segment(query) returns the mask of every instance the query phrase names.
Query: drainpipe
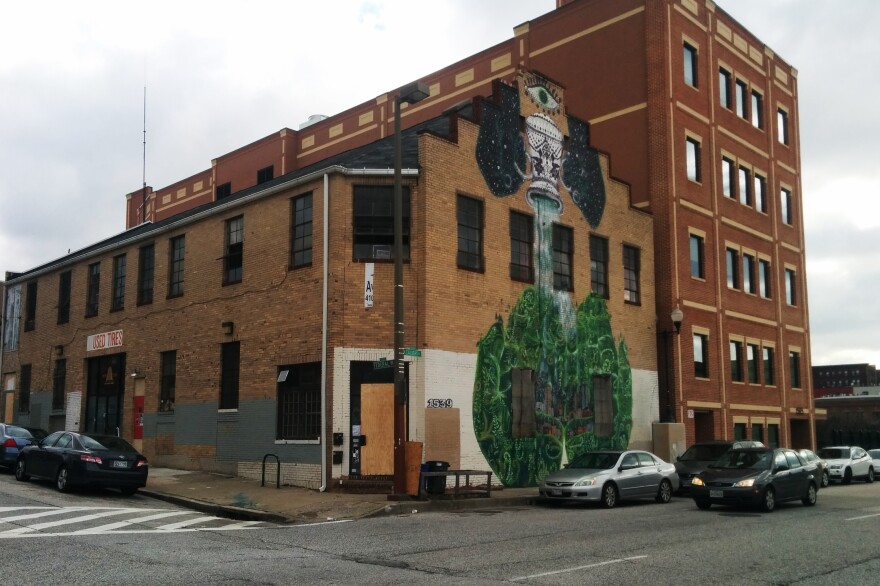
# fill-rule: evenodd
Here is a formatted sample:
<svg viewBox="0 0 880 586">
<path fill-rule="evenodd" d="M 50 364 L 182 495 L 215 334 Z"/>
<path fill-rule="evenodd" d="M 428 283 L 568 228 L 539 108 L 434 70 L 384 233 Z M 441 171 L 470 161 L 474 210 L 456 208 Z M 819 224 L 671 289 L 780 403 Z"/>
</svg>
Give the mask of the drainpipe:
<svg viewBox="0 0 880 586">
<path fill-rule="evenodd" d="M 323 493 L 327 487 L 327 438 L 326 427 L 327 419 L 326 415 L 327 377 L 328 303 L 328 284 L 329 262 L 328 256 L 329 242 L 329 175 L 325 173 L 323 179 L 324 183 L 323 192 L 323 276 L 322 321 L 322 363 L 321 386 L 321 432 L 320 436 L 321 454 L 321 467 L 322 483 L 318 490 Z"/>
</svg>

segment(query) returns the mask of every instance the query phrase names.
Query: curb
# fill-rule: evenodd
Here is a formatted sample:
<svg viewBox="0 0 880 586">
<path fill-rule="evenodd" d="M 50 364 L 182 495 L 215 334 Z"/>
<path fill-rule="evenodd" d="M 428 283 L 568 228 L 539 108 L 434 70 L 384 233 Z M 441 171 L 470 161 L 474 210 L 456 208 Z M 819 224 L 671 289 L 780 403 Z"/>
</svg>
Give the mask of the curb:
<svg viewBox="0 0 880 586">
<path fill-rule="evenodd" d="M 205 513 L 241 521 L 260 521 L 289 524 L 295 523 L 297 520 L 278 514 L 264 511 L 217 504 L 149 490 L 142 488 L 137 492 L 141 495 L 171 503 Z"/>
</svg>

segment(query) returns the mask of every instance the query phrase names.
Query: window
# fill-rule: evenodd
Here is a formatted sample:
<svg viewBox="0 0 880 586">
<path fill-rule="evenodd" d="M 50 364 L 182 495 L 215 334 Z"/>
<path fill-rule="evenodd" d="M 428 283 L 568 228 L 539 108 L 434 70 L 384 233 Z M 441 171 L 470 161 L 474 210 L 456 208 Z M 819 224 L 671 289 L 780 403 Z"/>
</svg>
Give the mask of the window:
<svg viewBox="0 0 880 586">
<path fill-rule="evenodd" d="M 239 380 L 240 358 L 240 342 L 230 342 L 221 344 L 221 372 L 219 409 L 237 409 L 239 402 Z"/>
<path fill-rule="evenodd" d="M 111 311 L 116 311 L 124 309 L 126 271 L 126 254 L 115 256 L 113 262 L 113 273 L 111 307 Z"/>
<path fill-rule="evenodd" d="M 228 284 L 240 282 L 243 276 L 243 216 L 239 216 L 226 221 L 226 243 L 224 259 L 224 274 L 223 283 Z"/>
<path fill-rule="evenodd" d="M 700 378 L 709 378 L 708 348 L 708 335 L 700 333 L 693 333 L 693 340 L 694 366 L 694 376 Z"/>
<path fill-rule="evenodd" d="M 30 408 L 31 375 L 31 364 L 22 364 L 20 372 L 19 399 L 19 413 L 30 413 Z"/>
<path fill-rule="evenodd" d="M 739 277 L 738 273 L 739 257 L 738 251 L 731 248 L 726 248 L 727 268 L 727 284 L 728 288 L 735 289 L 739 289 Z"/>
<path fill-rule="evenodd" d="M 457 252 L 457 267 L 465 269 L 480 271 L 484 270 L 483 245 L 483 232 L 484 228 L 483 201 L 458 194 L 457 199 L 458 247 Z"/>
<path fill-rule="evenodd" d="M 746 345 L 746 353 L 748 376 L 748 382 L 752 384 L 758 384 L 759 380 L 759 361 L 760 357 L 759 352 L 760 349 L 758 345 L 750 343 Z"/>
<path fill-rule="evenodd" d="M 779 425 L 775 423 L 770 423 L 767 427 L 767 447 L 772 448 L 779 448 Z"/>
<path fill-rule="evenodd" d="M 293 198 L 291 205 L 291 238 L 292 246 L 290 264 L 291 268 L 297 268 L 311 265 L 312 261 L 313 213 L 313 204 L 312 193 Z"/>
<path fill-rule="evenodd" d="M 694 234 L 690 234 L 690 269 L 691 277 L 705 279 L 704 254 L 704 237 Z"/>
<path fill-rule="evenodd" d="M 751 206 L 752 204 L 751 182 L 749 169 L 740 165 L 739 170 L 739 186 L 738 184 L 740 201 L 744 205 Z"/>
<path fill-rule="evenodd" d="M 511 435 L 515 438 L 534 438 L 536 426 L 536 399 L 534 371 L 529 369 L 511 368 L 510 374 L 511 378 Z M 541 409 L 546 408 L 542 405 Z"/>
<path fill-rule="evenodd" d="M 747 92 L 748 94 L 747 84 L 741 80 L 737 80 L 735 85 L 736 97 L 736 112 L 739 117 L 748 120 Z"/>
<path fill-rule="evenodd" d="M 791 388 L 801 388 L 800 363 L 800 355 L 798 351 L 789 350 L 789 356 L 791 383 Z"/>
<path fill-rule="evenodd" d="M 739 422 L 734 424 L 734 440 L 740 441 L 746 439 L 746 427 L 747 423 Z"/>
<path fill-rule="evenodd" d="M 751 121 L 753 126 L 760 129 L 764 127 L 763 118 L 763 96 L 755 90 L 752 90 L 751 95 Z"/>
<path fill-rule="evenodd" d="M 3 327 L 3 351 L 12 351 L 18 349 L 20 327 L 21 311 L 21 285 L 6 287 L 4 318 L 2 321 Z"/>
<path fill-rule="evenodd" d="M 170 412 L 174 411 L 176 380 L 176 351 L 167 351 L 160 354 L 160 385 L 159 412 Z"/>
<path fill-rule="evenodd" d="M 278 396 L 276 440 L 317 440 L 320 436 L 321 406 L 321 362 L 281 367 L 279 371 L 278 382 Z"/>
<path fill-rule="evenodd" d="M 88 266 L 88 281 L 87 290 L 86 313 L 86 317 L 92 317 L 97 315 L 99 306 L 100 267 L 100 263 L 94 263 Z"/>
<path fill-rule="evenodd" d="M 732 77 L 731 73 L 723 68 L 719 68 L 719 98 L 721 106 L 727 109 L 731 109 L 732 105 L 731 98 L 731 87 Z"/>
<path fill-rule="evenodd" d="M 722 158 L 722 185 L 723 195 L 732 198 L 734 197 L 734 189 L 735 181 L 734 170 L 735 166 L 734 162 L 727 158 Z"/>
<path fill-rule="evenodd" d="M 554 224 L 552 237 L 553 255 L 553 285 L 555 290 L 568 291 L 573 291 L 572 267 L 573 261 L 573 229 L 556 224 Z"/>
<path fill-rule="evenodd" d="M 216 186 L 216 192 L 215 199 L 218 200 L 223 199 L 230 196 L 232 192 L 231 187 L 231 182 L 227 182 Z"/>
<path fill-rule="evenodd" d="M 794 269 L 786 268 L 785 271 L 785 287 L 786 303 L 791 306 L 795 306 L 797 304 L 796 283 L 796 273 Z"/>
<path fill-rule="evenodd" d="M 139 248 L 138 281 L 138 295 L 137 304 L 142 305 L 151 304 L 153 300 L 153 290 L 154 268 L 154 244 L 149 244 Z"/>
<path fill-rule="evenodd" d="M 257 170 L 257 184 L 261 184 L 270 181 L 274 178 L 274 166 L 270 165 L 270 166 Z"/>
<path fill-rule="evenodd" d="M 37 288 L 38 282 L 34 281 L 27 283 L 26 288 L 25 320 L 24 331 L 31 331 L 35 329 L 35 322 L 37 298 Z"/>
<path fill-rule="evenodd" d="M 511 279 L 528 282 L 533 282 L 533 238 L 532 217 L 515 212 L 511 212 L 510 219 L 510 240 L 511 252 L 510 273 Z"/>
<path fill-rule="evenodd" d="M 56 359 L 54 364 L 53 375 L 52 410 L 54 411 L 63 410 L 65 406 L 64 404 L 66 377 L 66 359 Z"/>
<path fill-rule="evenodd" d="M 743 263 L 742 270 L 742 285 L 743 291 L 754 294 L 756 293 L 755 266 L 755 256 L 745 253 L 742 256 Z"/>
<path fill-rule="evenodd" d="M 766 189 L 766 179 L 762 176 L 756 173 L 754 176 L 754 190 L 755 208 L 762 213 L 767 213 L 767 207 L 765 195 Z"/>
<path fill-rule="evenodd" d="M 608 243 L 607 239 L 597 236 L 590 235 L 590 242 L 591 278 L 591 292 L 606 299 L 609 299 L 608 282 Z"/>
<path fill-rule="evenodd" d="M 771 298 L 771 280 L 770 261 L 765 259 L 759 259 L 758 264 L 759 286 L 758 292 L 761 297 L 766 298 Z"/>
<path fill-rule="evenodd" d="M 633 246 L 627 245 L 623 245 L 624 285 L 624 299 L 626 303 L 640 304 L 640 250 Z"/>
<path fill-rule="evenodd" d="M 763 442 L 763 425 L 760 423 L 752 423 L 752 434 L 751 439 L 755 441 L 759 441 Z"/>
<path fill-rule="evenodd" d="M 699 182 L 701 180 L 700 163 L 700 141 L 689 136 L 686 140 L 686 154 L 687 178 L 693 181 Z"/>
<path fill-rule="evenodd" d="M 792 204 L 792 195 L 790 190 L 785 188 L 781 188 L 780 195 L 781 216 L 784 223 L 788 225 L 793 225 Z"/>
<path fill-rule="evenodd" d="M 612 436 L 613 424 L 612 388 L 610 375 L 595 375 L 593 379 L 594 409 L 595 435 L 598 437 L 608 437 Z"/>
<path fill-rule="evenodd" d="M 71 294 L 72 272 L 70 270 L 60 273 L 59 278 L 58 308 L 57 311 L 57 324 L 64 324 L 69 322 L 70 312 Z"/>
<path fill-rule="evenodd" d="M 394 241 L 393 202 L 393 186 L 379 185 L 359 185 L 354 187 L 354 241 L 353 248 L 355 260 L 388 260 L 393 258 Z M 410 259 L 410 192 L 408 186 L 404 186 L 402 193 L 402 218 L 403 260 Z"/>
<path fill-rule="evenodd" d="M 730 358 L 731 380 L 735 382 L 743 382 L 743 345 L 741 341 L 730 341 Z"/>
<path fill-rule="evenodd" d="M 788 113 L 780 107 L 777 112 L 777 138 L 779 143 L 787 145 L 789 144 L 788 119 Z"/>
<path fill-rule="evenodd" d="M 181 235 L 171 239 L 169 245 L 169 275 L 168 298 L 182 296 L 184 292 L 184 271 L 185 249 L 185 236 Z"/>
<path fill-rule="evenodd" d="M 697 87 L 697 49 L 688 43 L 686 41 L 683 46 L 684 70 L 684 81 L 688 86 Z"/>
<path fill-rule="evenodd" d="M 771 347 L 762 347 L 763 357 L 763 381 L 765 385 L 771 386 L 775 384 L 774 379 L 774 349 Z"/>
</svg>

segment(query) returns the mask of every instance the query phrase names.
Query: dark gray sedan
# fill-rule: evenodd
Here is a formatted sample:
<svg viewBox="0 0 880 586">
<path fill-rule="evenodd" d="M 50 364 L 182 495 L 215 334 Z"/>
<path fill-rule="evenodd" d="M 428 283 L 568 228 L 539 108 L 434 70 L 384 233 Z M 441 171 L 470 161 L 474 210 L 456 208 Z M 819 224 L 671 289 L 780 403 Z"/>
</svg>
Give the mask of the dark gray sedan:
<svg viewBox="0 0 880 586">
<path fill-rule="evenodd" d="M 584 502 L 600 502 L 605 508 L 612 508 L 621 500 L 652 498 L 661 503 L 668 503 L 674 491 L 678 489 L 678 478 L 674 466 L 651 453 L 637 450 L 615 451 L 589 451 L 576 457 L 562 469 L 548 475 L 539 485 L 539 496 L 550 501 Z"/>
</svg>

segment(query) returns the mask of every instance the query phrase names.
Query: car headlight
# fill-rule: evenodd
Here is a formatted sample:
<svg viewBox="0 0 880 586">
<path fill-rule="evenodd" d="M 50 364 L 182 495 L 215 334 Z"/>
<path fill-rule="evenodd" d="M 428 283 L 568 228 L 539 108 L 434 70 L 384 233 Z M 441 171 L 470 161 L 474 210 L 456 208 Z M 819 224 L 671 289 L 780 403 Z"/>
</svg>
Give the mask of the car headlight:
<svg viewBox="0 0 880 586">
<path fill-rule="evenodd" d="M 753 478 L 748 478 L 750 479 L 745 479 L 737 482 L 733 485 L 736 487 L 751 487 L 755 484 L 755 479 Z"/>
<path fill-rule="evenodd" d="M 705 486 L 704 482 L 699 476 L 695 477 L 691 480 L 691 484 L 694 486 Z"/>
<path fill-rule="evenodd" d="M 594 478 L 587 478 L 589 479 L 584 479 L 577 481 L 574 485 L 575 487 L 579 487 L 592 486 L 596 485 L 596 479 Z"/>
</svg>

